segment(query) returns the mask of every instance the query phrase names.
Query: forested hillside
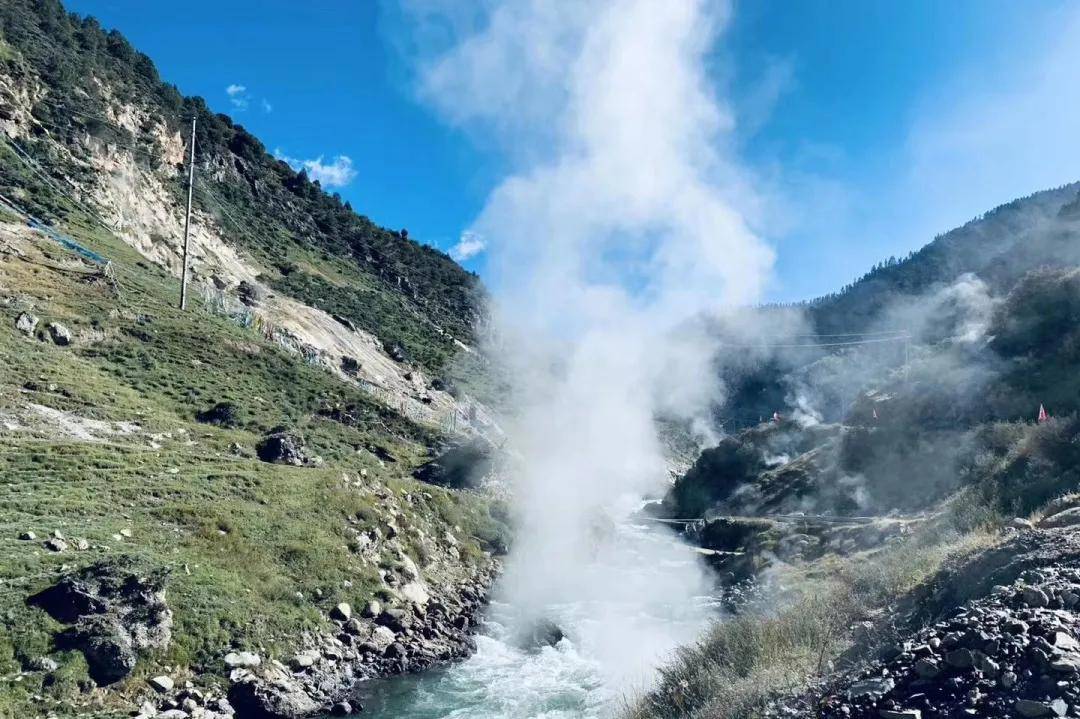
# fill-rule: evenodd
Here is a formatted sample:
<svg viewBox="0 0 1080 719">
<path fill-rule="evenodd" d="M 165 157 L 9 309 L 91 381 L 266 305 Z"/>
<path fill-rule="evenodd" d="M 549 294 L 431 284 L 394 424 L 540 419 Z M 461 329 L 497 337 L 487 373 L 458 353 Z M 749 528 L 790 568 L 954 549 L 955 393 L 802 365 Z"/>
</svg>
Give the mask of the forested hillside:
<svg viewBox="0 0 1080 719">
<path fill-rule="evenodd" d="M 990 355 L 960 359 L 975 371 L 994 363 L 994 372 L 1003 371 L 1005 383 L 994 386 L 979 405 L 967 401 L 950 406 L 949 411 L 967 410 L 981 416 L 1027 417 L 1040 402 L 1052 402 L 1061 411 L 1080 410 L 1069 368 L 1071 329 L 1079 319 L 1068 296 L 1073 269 L 1080 263 L 1080 182 L 1014 200 L 940 236 L 903 259 L 889 258 L 840 291 L 803 303 L 761 307 L 755 321 L 762 329 L 761 348 L 753 352 L 730 353 L 718 360 L 728 389 L 726 405 L 717 412 L 717 421 L 729 430 L 749 426 L 773 413 L 812 410 L 828 421 L 842 421 L 861 383 L 888 384 L 889 374 L 934 344 L 955 344 L 973 333 L 997 338 L 989 346 Z M 1034 337 L 1031 325 L 1037 313 L 1043 333 Z M 1044 362 L 1051 357 L 1063 358 L 1061 362 Z"/>
<path fill-rule="evenodd" d="M 974 273 L 998 293 L 1006 291 L 1028 271 L 1046 266 L 1070 267 L 1080 261 L 1080 248 L 1074 240 L 1080 225 L 1080 182 L 1058 188 L 1040 192 L 1004 204 L 961 226 L 936 237 L 933 241 L 902 259 L 889 258 L 836 293 L 823 296 L 807 303 L 814 329 L 821 334 L 865 331 L 881 318 L 882 311 L 901 297 L 921 295 L 937 285 L 951 282 L 964 273 Z"/>
</svg>

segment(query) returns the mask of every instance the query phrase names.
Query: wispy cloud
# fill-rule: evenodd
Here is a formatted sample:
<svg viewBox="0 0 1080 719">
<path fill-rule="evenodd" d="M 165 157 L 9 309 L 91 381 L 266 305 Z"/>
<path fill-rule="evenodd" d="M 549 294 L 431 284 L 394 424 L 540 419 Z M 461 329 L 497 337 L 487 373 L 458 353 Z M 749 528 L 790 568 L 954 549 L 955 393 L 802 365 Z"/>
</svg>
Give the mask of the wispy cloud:
<svg viewBox="0 0 1080 719">
<path fill-rule="evenodd" d="M 238 112 L 246 111 L 250 104 L 250 98 L 246 86 L 237 83 L 233 83 L 226 87 L 225 91 L 234 110 Z"/>
<path fill-rule="evenodd" d="M 483 252 L 486 247 L 486 240 L 479 234 L 472 231 L 463 231 L 458 242 L 450 249 L 449 253 L 451 257 L 460 262 L 467 260 Z"/>
<path fill-rule="evenodd" d="M 225 88 L 225 92 L 228 98 L 234 112 L 238 113 L 247 111 L 255 100 L 256 98 L 245 85 L 238 83 L 232 83 Z M 272 104 L 265 98 L 258 98 L 258 105 L 264 113 L 269 114 L 273 109 Z"/>
<path fill-rule="evenodd" d="M 357 173 L 353 165 L 352 159 L 345 155 L 337 155 L 331 162 L 325 162 L 323 154 L 311 159 L 300 159 L 288 156 L 281 149 L 275 149 L 275 156 L 279 159 L 284 161 L 297 170 L 304 169 L 312 180 L 318 180 L 323 187 L 342 187 L 351 183 L 355 178 Z"/>
<path fill-rule="evenodd" d="M 1033 30 L 955 66 L 947 67 L 925 86 L 885 141 L 870 154 L 857 145 L 797 143 L 794 152 L 768 156 L 756 169 L 767 192 L 762 232 L 779 242 L 780 273 L 786 286 L 775 288 L 777 300 L 801 299 L 831 290 L 887 255 L 900 255 L 1006 201 L 1080 179 L 1080 144 L 1075 141 L 1080 114 L 1080 45 L 1074 41 L 1080 31 L 1080 8 L 1068 4 L 1032 11 Z M 796 57 L 763 74 L 760 93 L 748 96 L 737 109 L 744 132 L 752 133 L 771 112 L 784 113 L 784 89 L 798 83 L 800 67 Z M 805 263 L 812 259 L 821 272 L 805 272 Z"/>
<path fill-rule="evenodd" d="M 1017 47 L 1001 72 L 988 72 L 982 67 L 959 74 L 922 102 L 905 146 L 907 172 L 900 180 L 900 191 L 914 196 L 924 215 L 924 227 L 940 231 L 1013 198 L 1079 179 L 1080 143 L 1075 142 L 1080 118 L 1080 45 L 1075 41 L 1080 30 L 1080 7 L 1067 5 L 1046 14 L 1044 33 L 1040 34 L 1037 47 Z"/>
</svg>

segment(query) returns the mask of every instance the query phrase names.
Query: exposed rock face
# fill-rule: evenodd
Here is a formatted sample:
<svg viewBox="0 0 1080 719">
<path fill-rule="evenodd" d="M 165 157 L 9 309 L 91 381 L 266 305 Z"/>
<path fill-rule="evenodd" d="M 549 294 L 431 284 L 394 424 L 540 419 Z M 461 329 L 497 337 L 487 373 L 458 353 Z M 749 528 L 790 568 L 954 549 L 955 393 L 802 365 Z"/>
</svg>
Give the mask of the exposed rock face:
<svg viewBox="0 0 1080 719">
<path fill-rule="evenodd" d="M 127 563 L 99 562 L 67 576 L 55 585 L 30 597 L 28 603 L 41 607 L 58 621 L 72 625 L 58 637 L 58 645 L 81 650 L 87 661 L 91 677 L 100 684 L 110 684 L 127 676 L 134 668 L 138 658 L 144 651 L 166 647 L 171 638 L 172 613 L 166 603 L 164 587 L 167 575 L 166 571 L 157 571 L 143 576 Z"/>
<path fill-rule="evenodd" d="M 301 439 L 295 435 L 283 430 L 279 430 L 268 435 L 256 445 L 256 451 L 259 458 L 263 461 L 273 463 L 290 464 L 296 466 L 304 466 L 310 461 Z"/>
<path fill-rule="evenodd" d="M 799 514 L 769 517 L 724 517 L 687 523 L 683 531 L 686 538 L 703 549 L 706 561 L 727 585 L 750 581 L 764 570 L 778 562 L 814 561 L 828 554 L 843 556 L 898 540 L 921 520 L 880 517 L 876 520 Z"/>
</svg>

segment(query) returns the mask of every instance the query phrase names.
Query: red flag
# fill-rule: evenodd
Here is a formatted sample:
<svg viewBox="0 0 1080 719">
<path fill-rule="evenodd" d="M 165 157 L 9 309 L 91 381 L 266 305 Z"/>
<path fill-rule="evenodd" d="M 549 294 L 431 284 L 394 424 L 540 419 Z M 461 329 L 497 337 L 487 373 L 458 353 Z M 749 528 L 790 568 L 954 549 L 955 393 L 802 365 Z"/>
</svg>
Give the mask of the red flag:
<svg viewBox="0 0 1080 719">
<path fill-rule="evenodd" d="M 1042 404 L 1040 403 L 1037 421 L 1041 423 L 1048 421 L 1050 417 Z"/>
</svg>

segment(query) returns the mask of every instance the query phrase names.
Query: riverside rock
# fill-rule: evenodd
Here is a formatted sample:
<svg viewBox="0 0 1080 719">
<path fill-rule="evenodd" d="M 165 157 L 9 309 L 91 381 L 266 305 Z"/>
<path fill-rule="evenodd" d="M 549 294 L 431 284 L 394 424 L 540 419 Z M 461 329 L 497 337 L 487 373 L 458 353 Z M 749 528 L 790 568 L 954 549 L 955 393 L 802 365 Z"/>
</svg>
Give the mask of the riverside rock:
<svg viewBox="0 0 1080 719">
<path fill-rule="evenodd" d="M 893 651 L 878 653 L 879 658 L 851 677 L 840 681 L 849 688 L 814 700 L 823 719 L 865 719 L 871 717 L 914 716 L 905 712 L 919 712 L 924 717 L 1058 717 L 1074 715 L 1080 702 L 1080 641 L 1080 612 L 1064 607 L 1063 597 L 1080 582 L 1080 538 L 1040 530 L 1014 535 L 1013 543 L 997 550 L 993 557 L 997 567 L 983 559 L 973 560 L 970 566 L 954 570 L 961 577 L 977 576 L 985 582 L 985 589 L 976 590 L 970 600 L 958 604 L 939 621 L 912 632 Z M 771 719 L 802 714 L 767 713 Z M 951 579 L 966 590 L 963 580 Z M 1072 532 L 1067 527 L 1053 532 Z"/>
<path fill-rule="evenodd" d="M 1017 713 L 1024 717 L 1032 718 L 1045 717 L 1061 717 L 1066 715 L 1068 708 L 1064 701 L 1057 699 L 1051 702 L 1037 701 L 1025 699 L 1020 699 L 1015 702 L 1014 707 Z"/>
<path fill-rule="evenodd" d="M 332 716 L 341 717 L 350 715 L 354 713 L 354 709 L 350 702 L 346 701 L 342 701 L 334 704 L 331 708 L 330 712 Z"/>
</svg>

